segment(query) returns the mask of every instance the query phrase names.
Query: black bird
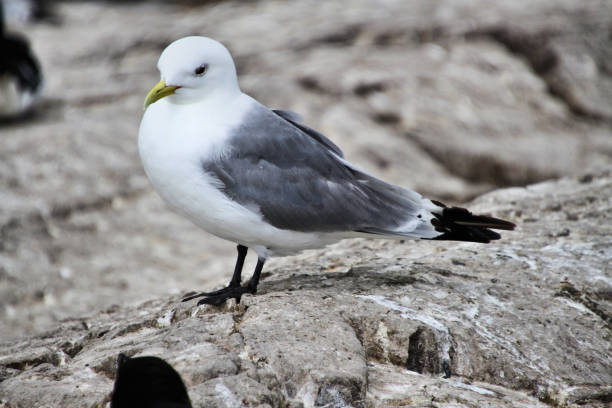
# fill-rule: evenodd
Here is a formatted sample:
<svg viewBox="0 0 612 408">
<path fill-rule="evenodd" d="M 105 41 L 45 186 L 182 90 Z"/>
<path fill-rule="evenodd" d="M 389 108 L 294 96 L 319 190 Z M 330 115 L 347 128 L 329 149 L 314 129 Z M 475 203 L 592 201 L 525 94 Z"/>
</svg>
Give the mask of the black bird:
<svg viewBox="0 0 612 408">
<path fill-rule="evenodd" d="M 40 94 L 43 79 L 39 63 L 29 46 L 27 39 L 20 34 L 7 32 L 5 26 L 5 18 L 2 3 L 0 3 L 0 54 L 3 58 L 0 58 L 0 119 L 10 119 L 21 116 L 29 110 Z"/>
<path fill-rule="evenodd" d="M 110 408 L 188 408 L 192 407 L 186 388 L 179 374 L 165 361 L 157 357 L 150 356 L 131 358 L 121 353 L 118 357 L 117 363 L 118 367 Z"/>
</svg>

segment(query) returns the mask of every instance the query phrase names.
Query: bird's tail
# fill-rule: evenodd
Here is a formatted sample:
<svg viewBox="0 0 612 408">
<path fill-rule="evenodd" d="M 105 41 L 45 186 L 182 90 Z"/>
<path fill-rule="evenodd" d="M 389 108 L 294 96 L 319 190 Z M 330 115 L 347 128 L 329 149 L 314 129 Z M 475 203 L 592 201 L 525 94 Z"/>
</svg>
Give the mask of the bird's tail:
<svg viewBox="0 0 612 408">
<path fill-rule="evenodd" d="M 506 230 L 514 230 L 515 224 L 504 220 L 492 217 L 473 214 L 465 208 L 457 207 L 449 207 L 437 201 L 432 201 L 434 204 L 442 208 L 440 212 L 432 212 L 434 217 L 431 221 L 436 231 L 443 233 L 431 239 L 442 240 L 448 240 L 465 241 L 485 243 L 502 238 L 501 235 L 491 229 Z"/>
</svg>

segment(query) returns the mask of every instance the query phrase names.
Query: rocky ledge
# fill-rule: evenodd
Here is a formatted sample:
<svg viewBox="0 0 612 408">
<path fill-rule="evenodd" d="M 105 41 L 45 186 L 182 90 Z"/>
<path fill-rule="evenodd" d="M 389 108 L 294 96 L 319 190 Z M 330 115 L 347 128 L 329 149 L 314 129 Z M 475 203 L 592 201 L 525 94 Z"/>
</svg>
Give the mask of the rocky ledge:
<svg viewBox="0 0 612 408">
<path fill-rule="evenodd" d="M 371 241 L 359 240 L 345 241 L 322 251 L 311 251 L 275 262 L 262 284 L 259 295 L 243 297 L 243 303 L 212 307 L 180 302 L 178 297 L 155 300 L 132 307 L 117 306 L 88 316 L 66 319 L 54 330 L 43 335 L 0 345 L 0 407 L 103 407 L 108 404 L 115 374 L 117 354 L 159 356 L 170 362 L 183 377 L 195 407 L 384 407 L 393 406 L 436 407 L 440 406 L 471 407 L 606 406 L 612 399 L 612 284 L 610 280 L 612 252 L 612 170 L 596 174 L 492 192 L 473 202 L 470 207 L 518 222 L 519 228 L 494 244 Z"/>
<path fill-rule="evenodd" d="M 217 1 L 203 0 L 167 1 L 47 1 L 58 18 L 57 24 L 30 23 L 9 28 L 28 36 L 45 74 L 44 98 L 28 120 L 0 125 L 0 341 L 36 336 L 57 326 L 60 320 L 119 304 L 124 306 L 226 283 L 236 255 L 232 244 L 208 236 L 187 221 L 169 212 L 151 188 L 138 158 L 136 141 L 144 96 L 159 79 L 156 63 L 161 52 L 172 40 L 192 34 L 209 36 L 226 43 L 236 60 L 242 89 L 270 107 L 294 110 L 302 115 L 306 123 L 330 137 L 354 164 L 379 177 L 450 204 L 463 203 L 487 191 L 601 170 L 612 163 L 612 49 L 609 38 L 612 3 L 608 0 L 520 0 L 497 2 L 486 0 L 435 0 L 385 1 L 372 8 L 372 0 Z M 444 246 L 401 245 L 401 256 L 417 247 L 422 255 Z M 353 248 L 339 245 L 342 266 Z M 365 253 L 371 260 L 380 248 Z M 282 264 L 271 260 L 266 270 Z M 286 269 L 295 271 L 292 259 Z"/>
</svg>

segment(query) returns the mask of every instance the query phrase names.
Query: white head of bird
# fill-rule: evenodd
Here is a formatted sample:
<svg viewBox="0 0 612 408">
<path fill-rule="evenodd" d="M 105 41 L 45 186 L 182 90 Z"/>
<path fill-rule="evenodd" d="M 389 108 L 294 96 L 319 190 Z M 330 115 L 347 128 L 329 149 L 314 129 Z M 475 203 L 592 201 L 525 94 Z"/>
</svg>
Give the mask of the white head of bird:
<svg viewBox="0 0 612 408">
<path fill-rule="evenodd" d="M 220 101 L 223 96 L 231 97 L 240 92 L 234 62 L 228 50 L 221 43 L 206 37 L 191 36 L 182 38 L 172 43 L 164 50 L 159 59 L 158 66 L 161 76 L 161 80 L 147 95 L 144 105 L 145 109 L 151 104 L 163 98 L 167 98 L 167 102 L 179 104 L 192 103 L 213 97 Z"/>
</svg>

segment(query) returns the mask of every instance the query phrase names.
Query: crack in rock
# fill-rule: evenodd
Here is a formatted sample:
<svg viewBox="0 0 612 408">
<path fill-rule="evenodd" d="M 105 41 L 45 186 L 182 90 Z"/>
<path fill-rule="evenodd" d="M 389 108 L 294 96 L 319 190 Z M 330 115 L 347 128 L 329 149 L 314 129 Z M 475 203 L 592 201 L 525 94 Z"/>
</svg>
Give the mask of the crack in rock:
<svg viewBox="0 0 612 408">
<path fill-rule="evenodd" d="M 450 332 L 447 326 L 432 317 L 423 314 L 399 304 L 382 296 L 374 295 L 358 295 L 359 297 L 371 300 L 380 305 L 400 313 L 401 318 L 416 320 L 424 323 L 426 327 L 420 328 L 412 335 L 410 336 L 409 353 L 407 364 L 408 368 L 418 372 L 431 371 L 436 373 L 443 372 L 449 376 L 451 363 L 451 354 L 452 342 Z"/>
</svg>

